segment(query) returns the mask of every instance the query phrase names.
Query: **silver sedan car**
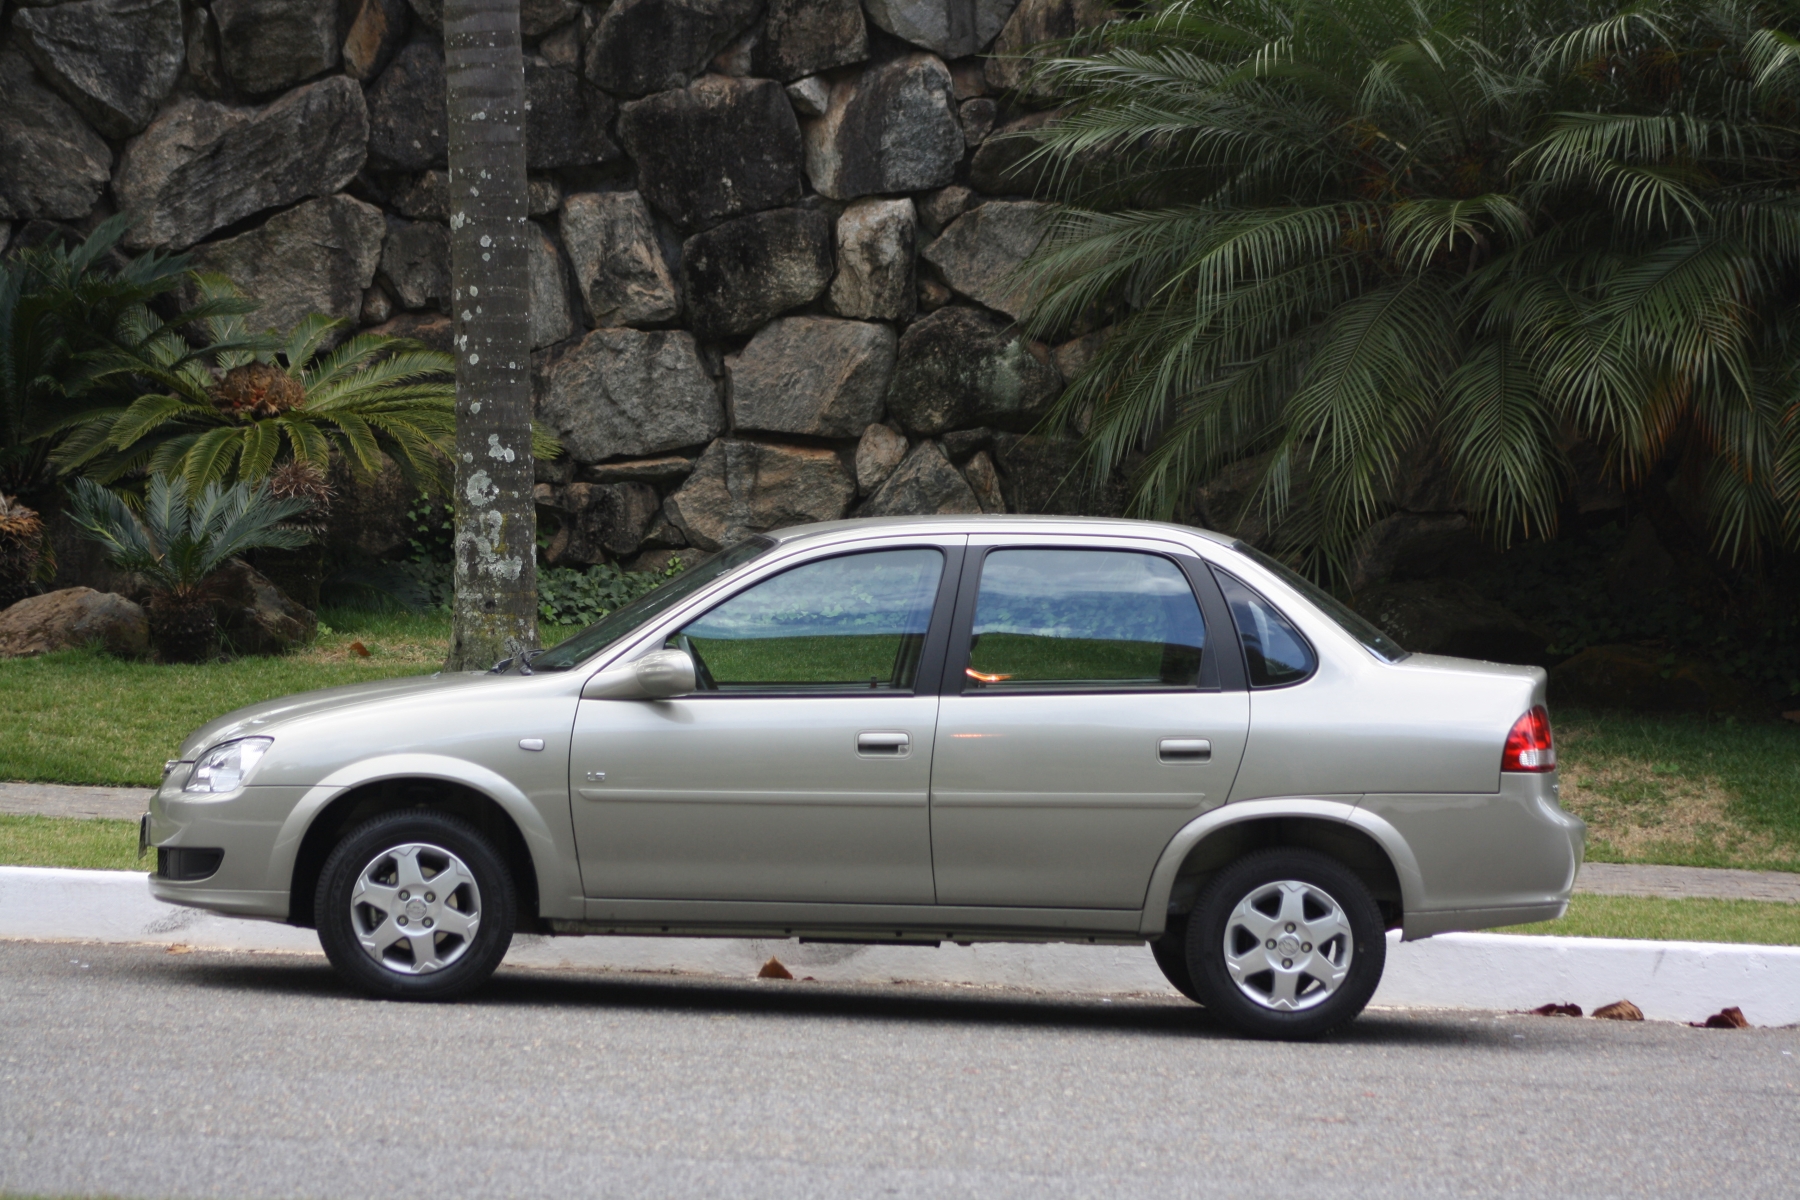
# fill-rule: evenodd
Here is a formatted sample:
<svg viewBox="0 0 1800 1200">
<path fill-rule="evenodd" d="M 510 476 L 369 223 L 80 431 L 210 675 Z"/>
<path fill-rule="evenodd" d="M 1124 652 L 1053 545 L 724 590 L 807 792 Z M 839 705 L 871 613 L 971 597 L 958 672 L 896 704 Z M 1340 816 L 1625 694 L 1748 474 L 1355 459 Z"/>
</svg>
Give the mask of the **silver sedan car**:
<svg viewBox="0 0 1800 1200">
<path fill-rule="evenodd" d="M 331 962 L 351 984 L 378 996 L 427 999 L 467 994 L 494 972 L 515 932 L 802 938 L 868 943 L 1015 942 L 1148 943 L 1170 982 L 1229 1026 L 1269 1036 L 1316 1036 L 1354 1018 L 1381 978 L 1388 929 L 1409 939 L 1561 916 L 1583 851 L 1585 826 L 1560 808 L 1542 669 L 1411 654 L 1327 594 L 1243 544 L 1193 528 L 1116 520 L 946 517 L 842 521 L 755 537 L 692 569 L 558 646 L 479 673 L 437 675 L 313 692 L 234 711 L 189 736 L 152 801 L 142 836 L 156 854 L 153 894 L 172 903 L 315 928 Z"/>
</svg>

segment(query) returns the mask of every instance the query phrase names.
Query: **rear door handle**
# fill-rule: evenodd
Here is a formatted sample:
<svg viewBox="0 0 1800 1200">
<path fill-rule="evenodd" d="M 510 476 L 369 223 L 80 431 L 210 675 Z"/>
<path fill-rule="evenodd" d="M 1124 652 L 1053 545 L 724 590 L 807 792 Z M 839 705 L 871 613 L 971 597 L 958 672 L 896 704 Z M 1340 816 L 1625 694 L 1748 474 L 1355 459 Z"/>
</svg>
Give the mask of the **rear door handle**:
<svg viewBox="0 0 1800 1200">
<path fill-rule="evenodd" d="M 871 757 L 897 757 L 904 756 L 910 748 L 910 735 L 904 732 L 886 731 L 870 731 L 858 733 L 856 741 L 857 753 L 862 756 Z"/>
<path fill-rule="evenodd" d="M 1158 744 L 1159 759 L 1166 763 L 1202 763 L 1210 760 L 1211 746 L 1209 739 L 1193 738 L 1162 738 Z"/>
</svg>

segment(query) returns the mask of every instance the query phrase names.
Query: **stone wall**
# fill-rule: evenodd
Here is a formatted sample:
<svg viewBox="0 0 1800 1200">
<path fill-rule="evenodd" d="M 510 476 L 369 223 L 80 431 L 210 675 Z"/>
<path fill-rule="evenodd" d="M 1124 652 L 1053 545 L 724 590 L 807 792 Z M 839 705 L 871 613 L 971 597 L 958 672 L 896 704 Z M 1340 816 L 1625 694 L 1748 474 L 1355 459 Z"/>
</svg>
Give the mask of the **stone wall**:
<svg viewBox="0 0 1800 1200">
<path fill-rule="evenodd" d="M 535 395 L 538 415 L 568 447 L 564 459 L 539 464 L 538 500 L 561 525 L 548 553 L 555 564 L 658 558 L 685 546 L 710 552 L 762 528 L 862 514 L 1072 511 L 1082 501 L 1068 477 L 1073 447 L 1029 434 L 1082 349 L 1030 343 L 1012 325 L 1024 302 L 1007 275 L 1040 235 L 1021 145 L 994 134 L 1044 119 L 1017 99 L 1021 63 L 1004 56 L 1103 15 L 1090 0 L 521 0 L 527 71 Z M 42 240 L 57 222 L 83 229 L 118 210 L 132 216 L 127 246 L 191 251 L 201 267 L 228 272 L 280 327 L 313 310 L 449 347 L 442 0 L 27 0 L 7 6 L 0 86 L 0 242 Z"/>
</svg>

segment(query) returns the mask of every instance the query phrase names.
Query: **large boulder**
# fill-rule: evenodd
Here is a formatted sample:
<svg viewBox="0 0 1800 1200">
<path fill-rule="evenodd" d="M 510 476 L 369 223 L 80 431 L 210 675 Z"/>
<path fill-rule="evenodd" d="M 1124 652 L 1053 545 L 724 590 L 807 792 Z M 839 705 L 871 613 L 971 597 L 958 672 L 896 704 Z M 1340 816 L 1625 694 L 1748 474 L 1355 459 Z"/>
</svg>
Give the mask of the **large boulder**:
<svg viewBox="0 0 1800 1200">
<path fill-rule="evenodd" d="M 163 245 L 180 250 L 245 217 L 308 197 L 331 195 L 356 175 L 366 157 L 370 127 L 361 87 L 347 77 L 337 76 L 296 89 L 266 106 L 245 108 L 189 98 L 164 110 L 145 131 L 126 145 L 114 187 L 120 208 L 137 216 L 124 241 L 134 249 Z"/>
<path fill-rule="evenodd" d="M 596 462 L 615 457 L 641 457 L 710 441 L 724 429 L 724 416 L 715 381 L 707 374 L 692 335 L 684 331 L 645 332 L 632 329 L 596 329 L 547 368 L 537 413 L 557 434 L 577 462 Z"/>
<path fill-rule="evenodd" d="M 888 411 L 907 431 L 928 436 L 980 424 L 1025 428 L 1037 420 L 1061 390 L 1061 379 L 1044 346 L 1027 341 L 1013 328 L 971 308 L 947 307 L 913 323 L 899 341 L 897 364 L 888 397 Z"/>
<path fill-rule="evenodd" d="M 823 438 L 856 438 L 879 417 L 894 364 L 896 336 L 886 325 L 822 317 L 801 316 L 775 320 L 763 328 L 735 358 L 728 360 L 733 421 L 735 430 L 808 435 Z"/>
<path fill-rule="evenodd" d="M 225 73 L 235 90 L 247 95 L 271 95 L 337 66 L 342 40 L 338 26 L 338 0 L 212 0 L 211 11 L 218 25 L 220 52 Z"/>
<path fill-rule="evenodd" d="M 37 219 L 75 220 L 88 215 L 110 180 L 112 151 L 68 102 L 39 82 L 29 62 L 16 51 L 0 52 L 0 164 L 0 220 Z"/>
<path fill-rule="evenodd" d="M 87 587 L 75 587 L 26 598 L 0 612 L 0 658 L 32 656 L 95 644 L 120 657 L 143 657 L 148 651 L 148 620 L 142 607 L 119 594 L 99 592 Z"/>
<path fill-rule="evenodd" d="M 619 158 L 621 151 L 607 134 L 616 112 L 611 98 L 582 79 L 576 71 L 554 67 L 535 54 L 526 58 L 527 136 L 527 166 L 535 170 L 596 165 Z"/>
<path fill-rule="evenodd" d="M 1195 491 L 1198 522 L 1202 527 L 1233 536 L 1258 549 L 1271 549 L 1275 543 L 1276 526 L 1272 524 L 1258 494 L 1277 451 L 1270 451 L 1226 464 Z M 1310 490 L 1311 472 L 1306 454 L 1302 451 L 1291 465 L 1290 496 L 1302 503 Z"/>
<path fill-rule="evenodd" d="M 360 315 L 364 291 L 371 285 L 381 260 L 388 227 L 380 209 L 352 197 L 339 195 L 306 202 L 272 217 L 256 230 L 195 248 L 195 269 L 223 273 L 262 306 L 246 320 L 254 328 L 288 329 L 312 312 L 353 321 Z"/>
<path fill-rule="evenodd" d="M 343 67 L 346 73 L 361 83 L 367 84 L 377 77 L 403 43 L 410 25 L 408 0 L 357 0 L 342 48 Z"/>
<path fill-rule="evenodd" d="M 703 227 L 732 216 L 793 203 L 802 195 L 802 149 L 799 127 L 783 87 L 774 81 L 707 76 L 688 88 L 663 92 L 622 106 L 618 136 L 637 163 L 640 189 L 650 202 L 684 228 Z"/>
<path fill-rule="evenodd" d="M 1492 552 L 1468 518 L 1460 513 L 1426 513 L 1396 512 L 1374 523 L 1359 536 L 1351 551 L 1350 586 L 1355 592 L 1379 582 L 1426 579 L 1457 574 L 1479 567 L 1490 558 Z"/>
<path fill-rule="evenodd" d="M 583 63 L 586 78 L 607 91 L 633 97 L 683 86 L 704 70 L 708 62 L 746 29 L 762 6 L 759 0 L 616 0 L 601 18 L 588 43 Z"/>
<path fill-rule="evenodd" d="M 1633 711 L 1755 714 L 1773 707 L 1750 686 L 1723 674 L 1705 662 L 1635 645 L 1603 645 L 1590 647 L 1552 668 L 1549 675 L 1549 698 L 1553 705 L 1629 710 Z"/>
<path fill-rule="evenodd" d="M 1020 0 L 994 42 L 985 70 L 986 82 L 993 90 L 1004 92 L 1023 89 L 1035 62 L 1027 52 L 1044 43 L 1066 39 L 1083 30 L 1103 23 L 1114 15 L 1111 6 L 1112 0 Z M 1034 88 L 1030 94 L 1040 94 Z"/>
<path fill-rule="evenodd" d="M 661 510 L 662 501 L 653 487 L 640 482 L 604 484 L 577 482 L 558 489 L 545 489 L 553 496 L 552 508 L 559 510 L 559 528 L 546 548 L 546 558 L 551 565 L 591 564 L 636 553 Z"/>
<path fill-rule="evenodd" d="M 373 333 L 416 341 L 431 349 L 451 354 L 454 350 L 454 326 L 450 317 L 436 313 L 406 313 L 402 312 L 369 331 Z"/>
<path fill-rule="evenodd" d="M 386 170 L 415 171 L 444 166 L 447 160 L 448 126 L 445 63 L 441 44 L 430 38 L 417 38 L 401 48 L 368 91 L 368 153 L 372 165 Z"/>
<path fill-rule="evenodd" d="M 555 241 L 539 223 L 532 221 L 527 231 L 528 268 L 531 346 L 534 350 L 560 342 L 574 335 L 578 329 L 570 297 L 567 267 Z"/>
<path fill-rule="evenodd" d="M 850 199 L 865 195 L 923 191 L 951 183 L 965 148 L 953 98 L 950 72 L 937 57 L 912 53 L 833 84 L 824 116 L 806 122 L 805 153 L 807 175 L 820 193 L 835 199 Z"/>
<path fill-rule="evenodd" d="M 382 284 L 407 309 L 435 308 L 447 312 L 450 295 L 450 242 L 448 227 L 435 221 L 409 221 L 389 216 L 378 269 Z"/>
<path fill-rule="evenodd" d="M 982 505 L 964 477 L 950 462 L 936 442 L 926 440 L 920 442 L 858 511 L 859 516 L 918 515 L 927 514 L 976 514 L 983 511 Z"/>
<path fill-rule="evenodd" d="M 722 438 L 707 449 L 684 486 L 668 498 L 664 509 L 692 546 L 711 552 L 732 545 L 755 532 L 840 518 L 855 494 L 855 484 L 834 451 L 820 448 L 772 445 Z"/>
<path fill-rule="evenodd" d="M 752 75 L 790 82 L 826 70 L 863 61 L 869 53 L 864 15 L 859 0 L 770 0 L 761 35 L 752 49 Z"/>
<path fill-rule="evenodd" d="M 222 638 L 228 648 L 240 654 L 279 654 L 311 641 L 318 630 L 315 615 L 242 560 L 235 559 L 213 577 L 214 605 Z"/>
<path fill-rule="evenodd" d="M 877 491 L 908 454 L 909 446 L 905 435 L 885 425 L 872 423 L 865 430 L 855 451 L 854 465 L 858 491 L 867 497 Z"/>
<path fill-rule="evenodd" d="M 983 512 L 993 514 L 1006 512 L 1006 504 L 996 465 L 988 451 L 982 450 L 975 453 L 963 468 L 964 475 Z"/>
<path fill-rule="evenodd" d="M 180 0 L 78 0 L 48 8 L 20 8 L 12 19 L 20 44 L 42 75 L 101 132 L 116 139 L 136 134 L 148 124 L 180 75 L 186 59 Z"/>
<path fill-rule="evenodd" d="M 1018 0 L 863 0 L 869 19 L 882 29 L 898 38 L 933 51 L 947 59 L 964 57 L 978 52 L 997 36 L 1008 20 Z"/>
<path fill-rule="evenodd" d="M 911 199 L 864 198 L 848 205 L 836 223 L 837 266 L 828 297 L 829 308 L 840 316 L 904 321 L 913 315 L 917 296 L 913 254 L 918 217 Z"/>
<path fill-rule="evenodd" d="M 1061 111 L 1046 111 L 1026 114 L 993 129 L 977 149 L 971 159 L 968 177 L 969 184 L 979 192 L 991 195 L 1038 195 L 1045 191 L 1047 164 L 1036 156 L 1038 142 L 1028 134 L 1041 129 L 1060 118 Z"/>
<path fill-rule="evenodd" d="M 583 6 L 578 0 L 520 0 L 521 35 L 528 39 L 540 37 L 563 26 L 581 15 Z"/>
<path fill-rule="evenodd" d="M 1000 473 L 1000 486 L 1009 512 L 1039 514 L 1117 516 L 1122 515 L 1128 496 L 1123 482 L 1116 475 L 1096 487 L 1082 459 L 1079 441 L 1041 435 L 1000 432 L 993 439 L 993 459 Z"/>
<path fill-rule="evenodd" d="M 560 223 L 563 240 L 572 261 L 576 282 L 594 324 L 601 327 L 662 324 L 674 320 L 680 313 L 679 294 L 661 248 L 648 206 L 636 191 L 578 193 L 564 198 Z"/>
<path fill-rule="evenodd" d="M 1409 651 L 1506 663 L 1547 665 L 1547 638 L 1503 606 L 1487 598 L 1467 583 L 1454 580 L 1430 580 L 1374 585 L 1355 596 L 1355 608 Z"/>
<path fill-rule="evenodd" d="M 409 482 L 396 464 L 384 458 L 373 475 L 353 470 L 341 456 L 333 459 L 329 478 L 334 492 L 324 541 L 331 547 L 352 550 L 368 558 L 381 559 L 399 555 L 409 549 L 409 540 L 417 534 L 415 512 L 423 502 L 418 485 Z M 417 336 L 397 320 L 373 331 L 404 336 Z M 449 318 L 434 317 L 448 327 Z"/>
<path fill-rule="evenodd" d="M 921 256 L 938 268 L 945 282 L 955 291 L 1016 319 L 1021 316 L 1029 305 L 1033 292 L 1017 276 L 1021 264 L 1037 247 L 1044 235 L 1048 206 L 1032 201 L 1011 202 L 988 201 L 956 218 L 937 239 L 925 248 Z"/>
<path fill-rule="evenodd" d="M 783 312 L 811 302 L 823 292 L 832 277 L 831 223 L 824 213 L 810 210 L 780 209 L 737 218 L 690 237 L 683 245 L 681 269 L 684 294 L 693 329 L 704 338 L 720 338 L 749 332 Z"/>
</svg>

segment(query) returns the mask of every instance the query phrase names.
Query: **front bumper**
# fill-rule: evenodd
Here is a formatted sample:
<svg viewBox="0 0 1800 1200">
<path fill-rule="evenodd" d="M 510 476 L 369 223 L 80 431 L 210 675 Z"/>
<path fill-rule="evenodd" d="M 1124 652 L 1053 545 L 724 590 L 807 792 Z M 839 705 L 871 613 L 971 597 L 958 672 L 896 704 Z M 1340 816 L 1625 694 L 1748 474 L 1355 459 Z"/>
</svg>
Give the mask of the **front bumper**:
<svg viewBox="0 0 1800 1200">
<path fill-rule="evenodd" d="M 277 853 L 281 830 L 307 787 L 252 786 L 217 795 L 191 795 L 182 791 L 187 772 L 178 770 L 169 775 L 152 798 L 140 828 L 140 847 L 145 850 L 215 849 L 223 852 L 217 871 L 202 879 L 185 881 L 152 874 L 149 879 L 151 894 L 162 901 L 237 916 L 283 921 L 287 920 L 289 880 Z"/>
</svg>

